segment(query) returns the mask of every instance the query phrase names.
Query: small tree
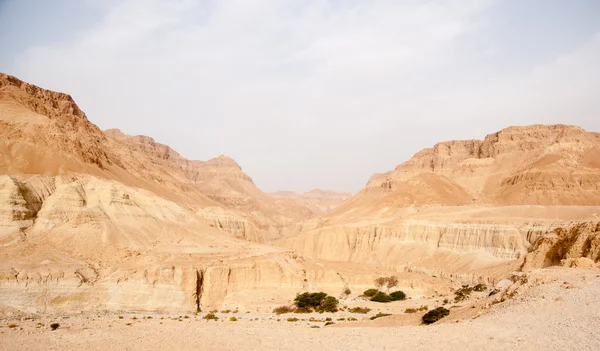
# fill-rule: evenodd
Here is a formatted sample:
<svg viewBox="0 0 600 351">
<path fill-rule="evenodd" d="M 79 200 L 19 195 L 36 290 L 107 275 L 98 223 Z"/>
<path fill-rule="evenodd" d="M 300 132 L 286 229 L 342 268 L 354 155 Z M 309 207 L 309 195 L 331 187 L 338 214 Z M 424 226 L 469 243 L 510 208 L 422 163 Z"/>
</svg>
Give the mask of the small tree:
<svg viewBox="0 0 600 351">
<path fill-rule="evenodd" d="M 387 282 L 387 278 L 385 277 L 380 277 L 374 280 L 374 282 L 375 286 L 380 289 L 384 286 L 385 286 Z"/>
<path fill-rule="evenodd" d="M 399 282 L 397 277 L 395 276 L 391 276 L 387 279 L 387 283 L 386 285 L 388 290 L 394 287 L 398 286 Z"/>
</svg>

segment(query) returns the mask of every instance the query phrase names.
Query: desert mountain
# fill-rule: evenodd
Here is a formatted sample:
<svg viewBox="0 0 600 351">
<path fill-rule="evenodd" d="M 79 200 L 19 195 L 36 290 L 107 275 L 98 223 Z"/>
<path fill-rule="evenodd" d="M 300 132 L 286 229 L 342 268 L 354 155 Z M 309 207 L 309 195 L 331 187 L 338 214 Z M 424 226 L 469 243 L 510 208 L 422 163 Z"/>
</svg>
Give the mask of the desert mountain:
<svg viewBox="0 0 600 351">
<path fill-rule="evenodd" d="M 46 90 L 2 73 L 0 80 L 0 296 L 2 306 L 35 312 L 54 311 L 137 309 L 159 311 L 194 310 L 221 304 L 227 296 L 253 289 L 276 289 L 279 294 L 293 294 L 307 284 L 333 281 L 335 285 L 343 284 L 336 272 L 310 262 L 295 260 L 289 250 L 256 244 L 277 236 L 284 226 L 312 216 L 308 208 L 291 200 L 273 198 L 262 192 L 231 158 L 222 156 L 206 161 L 187 160 L 169 147 L 144 136 L 128 136 L 116 130 L 102 131 L 91 123 L 69 95 Z M 257 293 L 254 300 L 262 298 L 263 293 Z"/>
<path fill-rule="evenodd" d="M 331 191 L 315 189 L 304 193 L 299 193 L 287 191 L 282 191 L 269 193 L 270 196 L 277 198 L 295 200 L 295 201 L 304 205 L 311 210 L 314 214 L 321 215 L 328 213 L 339 206 L 353 195 L 347 192 Z"/>
<path fill-rule="evenodd" d="M 365 188 L 329 214 L 303 225 L 300 233 L 282 240 L 280 244 L 308 257 L 330 260 L 363 263 L 378 267 L 425 272 L 439 276 L 490 276 L 503 269 L 510 270 L 523 264 L 523 257 L 536 248 L 545 247 L 545 253 L 537 256 L 539 266 L 555 264 L 569 251 L 572 257 L 586 256 L 597 262 L 600 203 L 600 134 L 586 131 L 579 127 L 562 125 L 534 125 L 523 127 L 510 127 L 479 140 L 452 141 L 439 143 L 432 148 L 422 150 L 390 172 L 372 176 Z M 550 251 L 555 255 L 551 260 L 543 257 Z"/>
<path fill-rule="evenodd" d="M 508 128 L 479 140 L 445 142 L 426 149 L 388 173 L 373 176 L 365 189 L 355 195 L 317 190 L 302 194 L 286 193 L 264 194 L 234 160 L 224 155 L 205 161 L 189 160 L 147 136 L 130 136 L 114 129 L 103 132 L 91 122 L 69 95 L 46 90 L 0 73 L 0 312 L 16 310 L 31 313 L 78 313 L 82 311 L 114 311 L 187 312 L 225 307 L 271 311 L 274 304 L 286 303 L 299 292 L 321 290 L 339 297 L 344 290 L 361 291 L 371 287 L 374 277 L 395 274 L 399 279 L 399 286 L 416 298 L 434 294 L 463 282 L 495 283 L 515 270 L 530 270 L 553 265 L 594 265 L 600 258 L 600 135 L 573 126 L 545 125 Z"/>
</svg>

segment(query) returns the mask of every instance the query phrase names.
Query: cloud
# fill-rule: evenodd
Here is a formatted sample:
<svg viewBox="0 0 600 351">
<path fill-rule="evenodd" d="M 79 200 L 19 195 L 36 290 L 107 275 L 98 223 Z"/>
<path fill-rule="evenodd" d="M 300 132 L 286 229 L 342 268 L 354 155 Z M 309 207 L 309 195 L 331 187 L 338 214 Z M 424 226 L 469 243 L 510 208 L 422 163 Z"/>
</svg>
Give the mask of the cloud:
<svg viewBox="0 0 600 351">
<path fill-rule="evenodd" d="M 22 78 L 42 86 L 71 93 L 93 122 L 104 128 L 117 127 L 128 133 L 149 135 L 173 147 L 189 158 L 206 159 L 223 153 L 233 156 L 264 190 L 308 190 L 315 187 L 358 191 L 372 173 L 389 170 L 422 148 L 445 139 L 481 137 L 506 125 L 561 121 L 599 128 L 591 118 L 600 109 L 592 97 L 598 90 L 598 39 L 593 39 L 585 47 L 524 73 L 501 75 L 495 73 L 495 64 L 500 65 L 504 54 L 483 36 L 495 3 L 491 1 L 380 1 L 374 2 L 322 0 L 300 1 L 258 0 L 191 1 L 131 0 L 114 2 L 106 18 L 70 42 L 33 47 L 19 57 L 16 72 Z"/>
</svg>

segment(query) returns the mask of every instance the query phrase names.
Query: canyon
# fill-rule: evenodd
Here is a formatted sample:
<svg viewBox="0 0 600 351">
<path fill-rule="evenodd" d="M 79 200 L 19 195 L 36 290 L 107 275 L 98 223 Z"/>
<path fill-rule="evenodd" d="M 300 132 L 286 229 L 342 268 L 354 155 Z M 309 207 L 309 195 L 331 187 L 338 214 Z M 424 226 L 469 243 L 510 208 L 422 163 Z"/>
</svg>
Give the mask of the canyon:
<svg viewBox="0 0 600 351">
<path fill-rule="evenodd" d="M 104 312 L 191 313 L 222 309 L 268 313 L 276 306 L 289 303 L 298 292 L 323 291 L 350 303 L 378 277 L 394 275 L 399 279 L 398 287 L 414 300 L 451 291 L 462 284 L 482 283 L 494 286 L 515 272 L 524 274 L 553 266 L 597 268 L 600 254 L 600 134 L 569 125 L 538 125 L 509 127 L 478 140 L 442 142 L 420 152 L 388 173 L 372 175 L 364 189 L 355 194 L 323 190 L 264 193 L 236 161 L 224 155 L 205 161 L 188 160 L 171 148 L 147 136 L 129 136 L 116 129 L 102 130 L 90 121 L 69 95 L 43 89 L 6 74 L 0 74 L 0 315 L 62 315 Z M 348 288 L 352 295 L 342 297 Z"/>
</svg>

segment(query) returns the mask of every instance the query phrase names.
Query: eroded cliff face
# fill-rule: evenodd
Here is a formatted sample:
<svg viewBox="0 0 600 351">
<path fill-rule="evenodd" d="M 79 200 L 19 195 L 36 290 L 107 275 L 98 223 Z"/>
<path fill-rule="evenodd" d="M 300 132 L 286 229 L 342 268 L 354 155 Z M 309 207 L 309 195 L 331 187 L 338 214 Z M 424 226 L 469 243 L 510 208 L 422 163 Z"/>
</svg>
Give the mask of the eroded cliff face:
<svg viewBox="0 0 600 351">
<path fill-rule="evenodd" d="M 567 226 L 558 226 L 552 230 L 536 237 L 521 267 L 522 271 L 527 271 L 550 266 L 573 266 L 581 265 L 581 262 L 586 262 L 586 266 L 594 267 L 596 262 L 600 261 L 600 222 L 584 222 L 582 223 L 573 223 Z M 584 261 L 580 261 L 581 258 L 587 259 Z"/>
</svg>

